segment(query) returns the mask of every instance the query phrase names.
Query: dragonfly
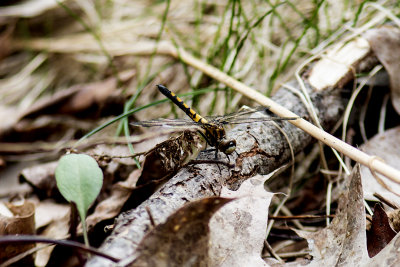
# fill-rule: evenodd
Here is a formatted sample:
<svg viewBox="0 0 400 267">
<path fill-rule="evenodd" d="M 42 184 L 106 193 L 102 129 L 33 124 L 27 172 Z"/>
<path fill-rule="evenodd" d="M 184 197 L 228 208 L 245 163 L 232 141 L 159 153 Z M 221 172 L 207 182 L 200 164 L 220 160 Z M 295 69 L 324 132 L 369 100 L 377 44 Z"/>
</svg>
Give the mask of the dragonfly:
<svg viewBox="0 0 400 267">
<path fill-rule="evenodd" d="M 157 119 L 130 123 L 135 126 L 151 127 L 155 126 L 178 127 L 196 127 L 198 131 L 205 139 L 208 145 L 215 148 L 215 158 L 217 159 L 219 151 L 223 152 L 229 159 L 228 155 L 232 154 L 236 149 L 236 139 L 227 139 L 225 128 L 226 125 L 258 122 L 271 121 L 293 120 L 298 118 L 265 117 L 249 118 L 248 116 L 257 112 L 265 112 L 269 109 L 266 107 L 259 107 L 254 109 L 241 111 L 221 116 L 203 117 L 191 108 L 180 98 L 163 85 L 159 84 L 157 87 L 159 91 L 173 102 L 177 106 L 186 113 L 191 120 L 185 119 Z"/>
</svg>

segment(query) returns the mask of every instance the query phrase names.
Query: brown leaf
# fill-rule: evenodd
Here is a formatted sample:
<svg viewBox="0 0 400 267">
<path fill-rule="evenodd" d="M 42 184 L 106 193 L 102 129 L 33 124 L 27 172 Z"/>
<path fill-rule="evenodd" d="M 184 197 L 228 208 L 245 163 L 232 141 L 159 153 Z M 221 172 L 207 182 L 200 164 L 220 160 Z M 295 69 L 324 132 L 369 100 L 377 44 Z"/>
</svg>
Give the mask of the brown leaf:
<svg viewBox="0 0 400 267">
<path fill-rule="evenodd" d="M 73 114 L 81 113 L 88 110 L 93 107 L 96 107 L 95 110 L 99 110 L 103 106 L 111 99 L 113 94 L 117 89 L 117 79 L 113 77 L 102 81 L 85 84 L 79 84 L 67 89 L 58 91 L 54 95 L 43 97 L 21 115 L 21 118 L 30 118 L 45 114 Z"/>
<path fill-rule="evenodd" d="M 24 201 L 23 204 L 18 205 L 11 203 L 6 203 L 8 209 L 12 212 L 13 216 L 11 217 L 6 217 L 0 214 L 2 222 L 0 225 L 0 235 L 15 234 L 33 234 L 35 231 L 35 226 L 34 217 L 35 207 L 33 203 L 28 201 Z"/>
<path fill-rule="evenodd" d="M 400 247 L 400 234 L 398 233 L 389 243 L 386 247 L 381 250 L 376 256 L 370 259 L 369 258 L 368 264 L 369 265 L 365 264 L 364 265 L 360 264 L 359 266 L 400 266 L 400 257 L 399 253 Z"/>
<path fill-rule="evenodd" d="M 49 162 L 51 163 L 39 164 L 32 167 L 26 168 L 20 173 L 20 178 L 28 183 L 34 188 L 36 192 L 39 196 L 44 198 L 58 196 L 61 200 L 62 198 L 58 190 L 56 185 L 56 181 L 54 175 L 58 162 Z"/>
<path fill-rule="evenodd" d="M 57 113 L 58 108 L 66 103 L 82 89 L 82 86 L 73 86 L 73 87 L 66 89 L 58 91 L 55 94 L 47 96 L 44 96 L 37 101 L 28 109 L 20 116 L 20 119 L 37 117 L 43 114 L 50 114 Z"/>
<path fill-rule="evenodd" d="M 0 33 L 0 61 L 11 53 L 13 48 L 11 44 L 11 41 L 12 35 L 14 32 L 15 27 L 15 23 L 10 23 L 6 28 L 5 30 Z"/>
<path fill-rule="evenodd" d="M 232 200 L 218 197 L 210 197 L 190 203 L 181 208 L 169 217 L 165 223 L 160 224 L 144 237 L 139 246 L 137 252 L 140 256 L 129 266 L 208 266 L 209 227 L 209 221 L 212 215 L 221 207 Z"/>
<path fill-rule="evenodd" d="M 89 108 L 93 105 L 97 105 L 99 106 L 105 103 L 105 102 L 117 88 L 117 81 L 115 77 L 98 82 L 80 86 L 80 90 L 62 106 L 60 108 L 59 113 L 73 114 L 85 110 Z"/>
<path fill-rule="evenodd" d="M 391 93 L 391 97 L 392 103 L 398 114 L 400 114 L 400 75 L 398 75 L 400 68 L 400 29 L 389 25 L 386 25 L 380 28 L 369 30 L 365 35 L 370 44 L 371 48 L 388 73 L 390 78 Z"/>
<path fill-rule="evenodd" d="M 119 182 L 113 185 L 110 196 L 104 200 L 99 203 L 96 207 L 94 213 L 89 216 L 86 221 L 89 229 L 93 227 L 98 223 L 105 220 L 110 219 L 118 215 L 128 198 L 129 198 L 141 172 L 141 170 L 134 170 L 125 181 Z"/>
<path fill-rule="evenodd" d="M 8 208 L 11 212 L 12 216 L 8 216 L 0 215 L 0 235 L 8 235 L 29 234 L 31 235 L 35 233 L 35 221 L 34 219 L 35 207 L 33 203 L 28 201 L 24 201 L 22 205 L 17 205 L 10 203 L 6 204 Z M 32 244 L 11 244 L 9 245 L 0 245 L 0 263 L 30 249 L 36 245 Z M 24 263 L 19 264 L 27 264 L 33 259 L 28 257 Z"/>
<path fill-rule="evenodd" d="M 349 181 L 347 183 L 348 189 L 339 200 L 339 205 L 337 214 L 329 227 L 315 233 L 296 231 L 301 237 L 306 238 L 314 258 L 312 263 L 317 266 L 361 266 L 362 262 L 369 259 L 367 254 L 365 229 L 366 225 L 365 220 L 365 212 L 360 173 L 360 166 L 358 163 L 354 168 L 352 174 L 348 177 Z"/>
<path fill-rule="evenodd" d="M 396 233 L 391 227 L 389 223 L 388 217 L 383 209 L 380 204 L 376 204 L 374 210 L 374 216 L 373 214 L 371 229 L 367 233 L 367 245 L 369 257 L 373 257 L 377 254 L 392 240 Z"/>
<path fill-rule="evenodd" d="M 96 113 L 104 107 L 104 106 L 116 104 L 122 106 L 123 102 L 123 98 L 117 88 L 117 80 L 114 76 L 110 78 L 97 82 L 82 84 L 78 84 L 66 89 L 57 91 L 55 94 L 47 96 L 41 98 L 19 116 L 19 119 L 34 118 L 44 114 L 71 114 L 75 115 L 77 114 L 81 115 L 81 113 L 93 107 L 94 107 Z M 122 82 L 127 82 L 135 75 L 135 71 L 127 71 L 119 73 Z M 112 114 L 117 114 L 119 110 L 113 110 Z"/>
<path fill-rule="evenodd" d="M 177 135 L 170 138 L 158 144 L 146 154 L 146 158 L 144 162 L 142 174 L 138 181 L 137 185 L 141 185 L 149 183 L 151 181 L 162 179 L 167 175 L 171 175 L 176 172 L 192 159 L 196 158 L 201 149 L 204 144 L 196 131 L 185 130 Z"/>
</svg>

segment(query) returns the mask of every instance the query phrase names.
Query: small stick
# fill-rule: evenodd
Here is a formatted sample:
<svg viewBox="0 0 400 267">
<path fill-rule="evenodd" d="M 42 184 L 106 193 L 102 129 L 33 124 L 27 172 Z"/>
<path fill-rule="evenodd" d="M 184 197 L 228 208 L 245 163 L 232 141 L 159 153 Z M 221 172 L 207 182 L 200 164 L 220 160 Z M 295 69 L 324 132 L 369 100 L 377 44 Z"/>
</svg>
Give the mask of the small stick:
<svg viewBox="0 0 400 267">
<path fill-rule="evenodd" d="M 284 216 L 269 216 L 270 219 L 279 220 L 291 220 L 308 219 L 320 219 L 331 218 L 335 218 L 335 215 L 328 215 L 324 214 L 322 215 L 302 215 Z"/>
<path fill-rule="evenodd" d="M 145 209 L 148 214 L 151 226 L 154 228 L 156 225 L 153 217 L 149 207 L 147 206 L 146 205 Z"/>
<path fill-rule="evenodd" d="M 383 203 L 394 209 L 399 209 L 399 208 L 396 204 L 385 198 L 381 195 L 380 194 L 375 192 L 373 195 L 375 197 L 381 201 Z"/>
<path fill-rule="evenodd" d="M 268 252 L 281 263 L 284 263 L 284 261 L 280 258 L 278 254 L 276 253 L 275 252 L 268 242 L 265 239 L 264 241 L 264 245 Z"/>
<path fill-rule="evenodd" d="M 44 243 L 57 245 L 70 247 L 88 252 L 95 255 L 103 257 L 110 260 L 114 262 L 118 262 L 120 260 L 97 249 L 96 248 L 88 247 L 81 243 L 69 240 L 61 240 L 45 238 L 37 236 L 23 235 L 11 236 L 2 236 L 0 239 L 0 244 L 3 245 L 7 244 L 26 243 Z"/>
</svg>

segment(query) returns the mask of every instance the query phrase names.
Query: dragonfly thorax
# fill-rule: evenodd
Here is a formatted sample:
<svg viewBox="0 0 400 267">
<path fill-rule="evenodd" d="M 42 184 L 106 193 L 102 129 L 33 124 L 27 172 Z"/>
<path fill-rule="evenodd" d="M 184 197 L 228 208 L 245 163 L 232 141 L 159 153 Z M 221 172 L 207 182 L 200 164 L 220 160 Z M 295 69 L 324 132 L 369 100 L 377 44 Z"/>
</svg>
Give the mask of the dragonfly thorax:
<svg viewBox="0 0 400 267">
<path fill-rule="evenodd" d="M 234 140 L 227 140 L 226 137 L 226 133 L 224 128 L 222 124 L 209 122 L 207 123 L 202 125 L 202 128 L 205 129 L 205 136 L 209 144 L 217 148 L 217 150 L 221 151 L 227 155 L 232 153 L 235 151 L 236 147 L 236 141 Z"/>
</svg>

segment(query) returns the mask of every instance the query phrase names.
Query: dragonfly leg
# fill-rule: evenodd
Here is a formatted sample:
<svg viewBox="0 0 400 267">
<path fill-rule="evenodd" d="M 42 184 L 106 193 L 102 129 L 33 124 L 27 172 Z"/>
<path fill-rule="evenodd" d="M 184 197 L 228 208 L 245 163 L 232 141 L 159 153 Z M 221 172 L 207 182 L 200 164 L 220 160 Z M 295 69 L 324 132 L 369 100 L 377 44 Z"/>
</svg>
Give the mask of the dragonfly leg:
<svg viewBox="0 0 400 267">
<path fill-rule="evenodd" d="M 197 131 L 205 140 L 207 144 L 207 145 L 211 146 L 211 144 L 209 140 L 203 132 L 199 131 Z"/>
<path fill-rule="evenodd" d="M 210 148 L 212 149 L 205 149 L 204 152 L 210 152 L 215 151 L 215 153 L 214 160 L 218 160 L 218 149 L 214 148 Z"/>
<path fill-rule="evenodd" d="M 225 156 L 226 156 L 228 160 L 228 165 L 230 163 L 230 159 L 228 154 L 225 154 Z"/>
<path fill-rule="evenodd" d="M 219 168 L 220 175 L 222 175 L 221 169 L 219 165 L 220 164 L 217 164 L 218 170 Z"/>
</svg>

